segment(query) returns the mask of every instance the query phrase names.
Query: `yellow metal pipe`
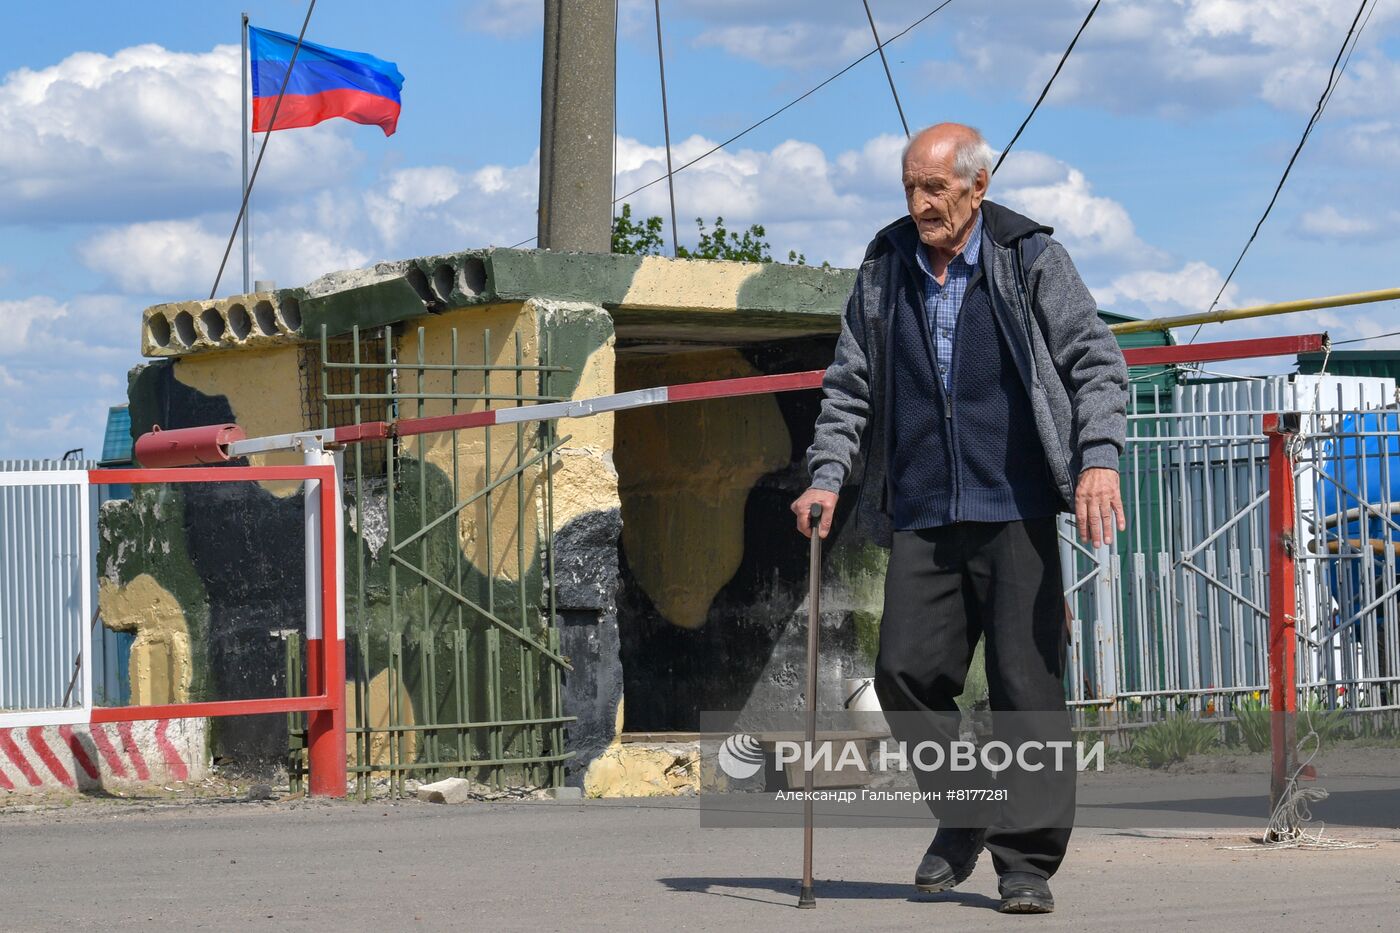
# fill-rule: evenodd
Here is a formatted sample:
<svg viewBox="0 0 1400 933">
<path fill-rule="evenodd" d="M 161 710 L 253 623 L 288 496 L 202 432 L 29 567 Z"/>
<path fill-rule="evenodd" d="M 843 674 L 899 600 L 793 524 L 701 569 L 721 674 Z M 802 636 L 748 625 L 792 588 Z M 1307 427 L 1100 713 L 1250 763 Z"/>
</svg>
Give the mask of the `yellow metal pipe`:
<svg viewBox="0 0 1400 933">
<path fill-rule="evenodd" d="M 1365 540 L 1350 539 L 1345 542 L 1348 548 L 1354 551 L 1360 551 L 1368 546 L 1377 556 L 1384 556 L 1390 553 L 1400 558 L 1400 541 L 1388 541 L 1376 538 Z M 1341 553 L 1342 542 L 1332 540 L 1326 542 L 1329 553 L 1336 554 Z"/>
<path fill-rule="evenodd" d="M 1119 323 L 1108 327 L 1114 334 L 1122 334 L 1169 330 L 1178 327 L 1291 313 L 1400 299 L 1400 288 L 1385 289 L 1318 298 L 1296 300 L 1236 309 L 1221 309 L 1216 311 Z"/>
</svg>

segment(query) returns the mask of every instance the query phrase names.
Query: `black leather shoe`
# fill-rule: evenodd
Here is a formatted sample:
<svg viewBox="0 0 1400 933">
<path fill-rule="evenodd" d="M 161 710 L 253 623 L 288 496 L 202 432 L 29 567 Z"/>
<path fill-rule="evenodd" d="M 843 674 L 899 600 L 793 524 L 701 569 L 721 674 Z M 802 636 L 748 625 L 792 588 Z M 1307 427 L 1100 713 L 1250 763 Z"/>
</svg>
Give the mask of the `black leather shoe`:
<svg viewBox="0 0 1400 933">
<path fill-rule="evenodd" d="M 939 829 L 916 870 L 915 885 L 920 893 L 936 893 L 949 890 L 969 877 L 984 846 L 985 830 L 963 829 Z"/>
<path fill-rule="evenodd" d="M 1005 913 L 1048 913 L 1054 911 L 1054 901 L 1046 878 L 1030 872 L 1008 872 L 999 879 L 999 890 L 1002 898 L 999 911 Z"/>
</svg>

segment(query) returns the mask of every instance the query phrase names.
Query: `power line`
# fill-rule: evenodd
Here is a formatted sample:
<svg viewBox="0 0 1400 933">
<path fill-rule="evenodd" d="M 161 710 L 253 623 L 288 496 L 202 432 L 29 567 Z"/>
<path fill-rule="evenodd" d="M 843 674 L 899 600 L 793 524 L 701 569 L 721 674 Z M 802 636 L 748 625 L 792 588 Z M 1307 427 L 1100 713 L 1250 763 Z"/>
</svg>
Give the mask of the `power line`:
<svg viewBox="0 0 1400 933">
<path fill-rule="evenodd" d="M 1381 339 L 1396 336 L 1400 336 L 1400 330 L 1392 332 L 1351 339 L 1340 341 L 1334 341 L 1330 344 L 1334 347 L 1338 346 Z"/>
<path fill-rule="evenodd" d="M 899 99 L 892 73 L 883 49 L 868 0 L 862 0 L 872 33 L 889 85 L 906 137 L 910 137 L 910 130 Z"/>
<path fill-rule="evenodd" d="M 664 53 L 660 6 L 660 0 L 654 0 L 661 97 L 663 112 L 663 125 L 666 151 L 668 192 L 670 203 L 672 242 L 673 257 L 678 255 L 678 228 L 676 217 L 674 190 L 674 173 L 672 169 L 672 152 L 669 128 L 669 121 L 664 63 Z"/>
<path fill-rule="evenodd" d="M 1046 97 L 1080 37 L 1100 6 L 1101 0 L 1096 0 L 1064 52 L 1056 67 L 1033 106 L 1009 142 L 1002 151 L 992 171 L 994 175 L 1014 146 Z"/>
<path fill-rule="evenodd" d="M 232 230 L 209 296 L 210 301 L 214 298 L 240 226 L 245 216 L 251 191 L 254 184 L 282 103 L 299 51 L 302 46 L 305 33 L 317 0 L 310 0 L 308 8 L 281 86 L 254 166 L 243 194 L 239 212 Z"/>
<path fill-rule="evenodd" d="M 869 58 L 875 55 L 883 48 L 895 42 L 919 26 L 949 5 L 954 0 L 944 0 L 937 6 L 879 45 L 859 57 L 794 99 L 715 146 L 678 167 L 673 172 L 658 177 L 616 198 L 615 203 L 624 201 L 633 195 L 687 169 L 730 145 L 773 119 L 844 75 Z M 517 248 L 536 239 L 533 235 L 514 244 L 510 248 Z"/>
<path fill-rule="evenodd" d="M 1335 93 L 1342 77 L 1349 65 L 1350 60 L 1361 37 L 1377 7 L 1379 0 L 1375 0 L 1371 5 L 1360 25 L 1357 29 L 1340 67 L 1337 80 L 1326 93 L 1326 98 L 1323 103 L 1324 111 Z"/>
<path fill-rule="evenodd" d="M 883 43 L 878 47 L 870 50 L 821 82 L 776 110 L 698 156 L 675 169 L 676 174 L 694 165 L 731 144 L 812 95 L 848 72 L 872 56 L 876 55 L 880 49 L 898 40 L 950 4 L 954 0 L 944 0 L 938 6 Z M 661 176 L 622 195 L 618 200 L 623 200 L 661 181 L 665 180 L 666 176 Z"/>
<path fill-rule="evenodd" d="M 1353 35 L 1359 42 L 1360 34 L 1357 28 L 1363 13 L 1371 0 L 1362 0 L 1351 23 L 1332 65 L 1327 82 L 1307 123 L 1301 137 L 1280 178 L 1267 205 L 1217 293 L 1208 310 L 1213 311 L 1253 243 L 1278 199 L 1291 171 L 1315 126 L 1319 120 L 1345 68 L 1343 61 L 1344 54 L 1349 62 L 1348 46 L 1352 44 Z M 1203 325 L 1198 325 L 1187 344 L 1193 343 Z"/>
</svg>

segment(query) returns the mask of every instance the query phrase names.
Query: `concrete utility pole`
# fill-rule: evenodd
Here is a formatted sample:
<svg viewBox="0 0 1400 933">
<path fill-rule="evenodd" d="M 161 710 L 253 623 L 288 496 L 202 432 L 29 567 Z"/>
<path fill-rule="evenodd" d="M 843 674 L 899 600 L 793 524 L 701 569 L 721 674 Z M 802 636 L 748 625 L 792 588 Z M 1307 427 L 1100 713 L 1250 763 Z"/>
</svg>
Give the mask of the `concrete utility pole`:
<svg viewBox="0 0 1400 933">
<path fill-rule="evenodd" d="M 542 88 L 538 247 L 603 253 L 610 252 L 615 88 L 615 0 L 545 0 Z"/>
</svg>

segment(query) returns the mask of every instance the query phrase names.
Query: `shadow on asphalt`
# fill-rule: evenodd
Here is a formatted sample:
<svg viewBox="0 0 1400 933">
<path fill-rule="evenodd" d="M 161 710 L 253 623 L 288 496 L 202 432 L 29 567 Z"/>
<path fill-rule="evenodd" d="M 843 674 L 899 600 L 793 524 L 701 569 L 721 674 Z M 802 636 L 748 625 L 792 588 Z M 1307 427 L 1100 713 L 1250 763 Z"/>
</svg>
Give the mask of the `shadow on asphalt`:
<svg viewBox="0 0 1400 933">
<path fill-rule="evenodd" d="M 795 908 L 800 888 L 799 882 L 794 878 L 754 877 L 689 876 L 657 879 L 675 892 L 708 894 Z M 814 893 L 819 905 L 823 899 L 844 900 L 902 900 L 912 902 L 943 902 L 995 910 L 999 907 L 1000 901 L 982 894 L 959 891 L 930 894 L 913 893 L 911 884 L 838 880 L 823 880 L 819 878 L 814 881 Z"/>
<path fill-rule="evenodd" d="M 1116 827 L 1122 822 L 1109 815 L 1118 810 L 1141 812 L 1171 813 L 1182 818 L 1181 825 L 1218 825 L 1220 816 L 1236 817 L 1252 823 L 1267 819 L 1267 800 L 1257 795 L 1245 796 L 1090 804 L 1079 804 L 1078 826 Z M 1388 790 L 1333 791 L 1324 799 L 1311 803 L 1312 817 L 1339 825 L 1393 829 L 1400 825 L 1400 793 Z M 1139 817 L 1133 816 L 1134 825 L 1148 825 Z M 1163 819 L 1164 826 L 1172 821 Z"/>
</svg>

